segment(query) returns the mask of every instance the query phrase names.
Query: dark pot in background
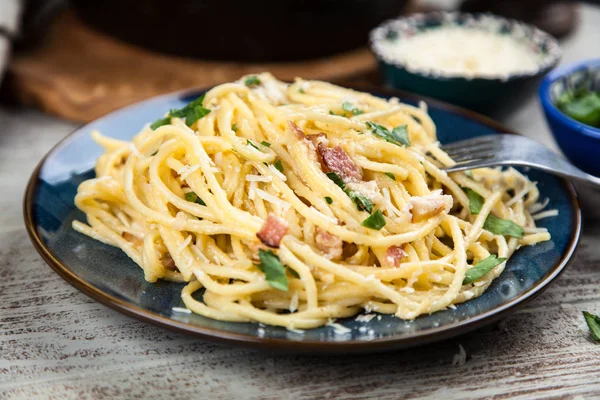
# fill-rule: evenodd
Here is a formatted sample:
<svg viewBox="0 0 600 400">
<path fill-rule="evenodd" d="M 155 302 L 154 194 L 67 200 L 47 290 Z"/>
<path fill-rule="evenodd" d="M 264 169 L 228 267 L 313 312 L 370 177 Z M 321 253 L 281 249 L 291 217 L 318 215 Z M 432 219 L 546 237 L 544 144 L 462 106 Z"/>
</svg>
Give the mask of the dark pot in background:
<svg viewBox="0 0 600 400">
<path fill-rule="evenodd" d="M 194 0 L 71 0 L 72 5 L 79 16 L 88 24 L 97 29 L 128 42 L 160 52 L 196 58 L 245 61 L 275 61 L 296 60 L 326 56 L 360 47 L 367 44 L 369 31 L 382 21 L 399 15 L 403 10 L 407 0 Z"/>
</svg>

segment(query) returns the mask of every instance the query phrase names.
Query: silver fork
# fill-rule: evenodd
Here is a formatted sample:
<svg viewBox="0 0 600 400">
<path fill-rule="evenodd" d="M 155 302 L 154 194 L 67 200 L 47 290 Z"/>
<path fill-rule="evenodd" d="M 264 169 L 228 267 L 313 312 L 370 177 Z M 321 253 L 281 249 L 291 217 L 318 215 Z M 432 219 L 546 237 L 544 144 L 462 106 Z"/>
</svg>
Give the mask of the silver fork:
<svg viewBox="0 0 600 400">
<path fill-rule="evenodd" d="M 593 176 L 582 171 L 571 164 L 567 160 L 535 141 L 526 137 L 512 134 L 494 134 L 455 142 L 441 147 L 457 164 L 444 169 L 448 172 L 454 172 L 479 168 L 497 166 L 525 166 L 546 171 L 564 177 L 573 178 L 600 186 L 600 178 Z"/>
</svg>

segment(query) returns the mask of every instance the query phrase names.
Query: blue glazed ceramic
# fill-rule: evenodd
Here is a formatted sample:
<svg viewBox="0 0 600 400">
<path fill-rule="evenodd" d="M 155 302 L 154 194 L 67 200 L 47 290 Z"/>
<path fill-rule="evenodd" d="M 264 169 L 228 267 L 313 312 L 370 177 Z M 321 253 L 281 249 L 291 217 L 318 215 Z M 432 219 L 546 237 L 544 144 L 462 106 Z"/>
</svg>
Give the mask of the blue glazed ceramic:
<svg viewBox="0 0 600 400">
<path fill-rule="evenodd" d="M 473 14 L 453 12 L 434 12 L 426 14 L 418 14 L 385 22 L 371 32 L 370 41 L 371 48 L 377 58 L 385 82 L 392 87 L 417 93 L 442 100 L 480 112 L 505 111 L 519 107 L 529 94 L 533 93 L 542 76 L 556 65 L 560 58 L 560 49 L 556 40 L 546 33 L 530 25 L 489 14 Z M 479 78 L 470 79 L 458 76 L 442 76 L 435 71 L 414 69 L 388 57 L 378 44 L 387 41 L 399 41 L 442 26 L 453 26 L 466 27 L 511 36 L 524 43 L 535 53 L 539 55 L 540 61 L 537 71 L 527 74 L 514 74 L 505 79 Z"/>
<path fill-rule="evenodd" d="M 559 96 L 567 90 L 576 90 L 580 88 L 586 88 L 592 90 L 600 91 L 600 59 L 594 59 L 570 65 L 557 69 L 546 76 L 539 89 L 539 98 L 546 117 L 547 122 L 553 134 L 556 141 L 568 159 L 575 165 L 581 169 L 596 176 L 600 176 L 600 129 L 576 121 L 560 111 L 555 105 Z"/>
<path fill-rule="evenodd" d="M 181 107 L 200 94 L 188 92 L 158 97 L 110 114 L 77 130 L 56 146 L 42 161 L 31 178 L 24 200 L 24 212 L 27 229 L 37 250 L 53 269 L 67 281 L 88 295 L 120 311 L 146 321 L 208 339 L 289 352 L 341 353 L 377 351 L 413 346 L 455 336 L 498 320 L 543 290 L 565 267 L 577 244 L 581 226 L 579 205 L 572 185 L 560 178 L 538 171 L 528 171 L 531 178 L 538 182 L 542 196 L 550 196 L 549 207 L 559 210 L 559 216 L 542 220 L 541 225 L 549 229 L 552 241 L 519 250 L 508 263 L 506 269 L 482 296 L 451 309 L 420 317 L 413 321 L 404 321 L 388 315 L 382 315 L 367 322 L 357 322 L 354 318 L 339 320 L 341 324 L 351 329 L 346 335 L 335 334 L 333 327 L 323 327 L 298 334 L 279 327 L 263 327 L 253 323 L 236 323 L 211 320 L 198 315 L 190 315 L 173 312 L 173 307 L 183 307 L 180 295 L 182 284 L 169 282 L 149 283 L 144 280 L 142 272 L 122 251 L 93 240 L 74 231 L 70 224 L 75 219 L 84 220 L 84 215 L 74 207 L 73 200 L 79 183 L 95 175 L 92 168 L 102 150 L 89 137 L 94 129 L 123 140 L 132 138 L 144 124 L 171 109 Z M 437 125 L 440 142 L 444 143 L 507 130 L 490 120 L 451 106 L 427 100 L 431 116 Z M 413 104 L 423 99 L 395 91 L 371 90 L 374 94 L 384 97 L 396 96 Z"/>
</svg>

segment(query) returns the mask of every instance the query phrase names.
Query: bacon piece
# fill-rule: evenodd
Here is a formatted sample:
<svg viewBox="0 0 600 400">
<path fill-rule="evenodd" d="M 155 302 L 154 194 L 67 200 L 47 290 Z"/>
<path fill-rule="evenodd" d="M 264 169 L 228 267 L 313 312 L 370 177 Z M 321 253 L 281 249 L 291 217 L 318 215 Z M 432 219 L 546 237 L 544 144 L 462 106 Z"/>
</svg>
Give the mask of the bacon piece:
<svg viewBox="0 0 600 400">
<path fill-rule="evenodd" d="M 282 238 L 288 233 L 289 229 L 288 225 L 286 221 L 272 214 L 269 214 L 262 227 L 258 233 L 256 234 L 262 243 L 270 247 L 275 248 L 279 248 Z"/>
<path fill-rule="evenodd" d="M 306 136 L 303 130 L 298 127 L 295 123 L 291 121 L 287 121 L 288 125 L 292 131 L 296 136 L 300 140 L 305 138 Z"/>
<path fill-rule="evenodd" d="M 437 216 L 442 213 L 447 213 L 453 205 L 452 197 L 448 195 L 433 194 L 425 196 L 412 198 L 409 202 L 409 206 L 412 217 L 411 222 L 416 223 Z"/>
<path fill-rule="evenodd" d="M 407 254 L 401 246 L 392 246 L 387 249 L 386 254 L 385 260 L 389 266 L 394 267 L 398 267 L 401 261 Z"/>
<path fill-rule="evenodd" d="M 317 227 L 316 230 L 315 242 L 316 246 L 323 254 L 326 258 L 332 260 L 341 258 L 343 251 L 343 242 L 341 238 Z"/>
<path fill-rule="evenodd" d="M 339 145 L 332 148 L 327 147 L 321 143 L 318 143 L 318 152 L 321 156 L 324 164 L 328 171 L 324 172 L 334 172 L 339 175 L 341 179 L 345 182 L 362 180 L 362 170 L 353 161 L 350 157 Z"/>
<path fill-rule="evenodd" d="M 178 269 L 172 257 L 168 252 L 167 254 L 162 257 L 160 261 L 164 267 L 165 268 L 172 271 L 178 271 Z"/>
</svg>

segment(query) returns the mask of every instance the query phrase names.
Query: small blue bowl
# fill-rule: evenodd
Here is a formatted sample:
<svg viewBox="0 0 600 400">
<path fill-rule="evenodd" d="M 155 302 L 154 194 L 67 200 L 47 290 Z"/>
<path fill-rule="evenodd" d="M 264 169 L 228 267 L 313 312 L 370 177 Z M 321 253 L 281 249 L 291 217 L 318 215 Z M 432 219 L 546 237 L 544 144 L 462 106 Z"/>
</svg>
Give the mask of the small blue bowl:
<svg viewBox="0 0 600 400">
<path fill-rule="evenodd" d="M 486 113 L 515 110 L 534 93 L 542 77 L 558 63 L 561 52 L 558 43 L 553 37 L 531 25 L 490 14 L 473 14 L 454 12 L 433 12 L 424 14 L 417 14 L 384 22 L 372 31 L 370 37 L 370 46 L 378 61 L 381 73 L 386 83 L 391 87 L 408 91 L 439 99 L 480 112 Z M 536 69 L 522 73 L 513 73 L 503 77 L 483 76 L 468 77 L 461 75 L 444 73 L 435 69 L 424 69 L 413 66 L 389 56 L 385 50 L 385 43 L 391 41 L 402 41 L 428 31 L 442 27 L 461 27 L 494 33 L 503 36 L 509 36 L 526 45 L 529 50 L 539 58 Z"/>
<path fill-rule="evenodd" d="M 593 175 L 600 176 L 600 129 L 577 121 L 568 116 L 556 107 L 556 99 L 567 90 L 575 90 L 582 88 L 600 91 L 600 58 L 581 62 L 556 69 L 546 76 L 539 89 L 539 98 L 549 126 L 556 141 L 568 159 L 579 168 Z"/>
</svg>

